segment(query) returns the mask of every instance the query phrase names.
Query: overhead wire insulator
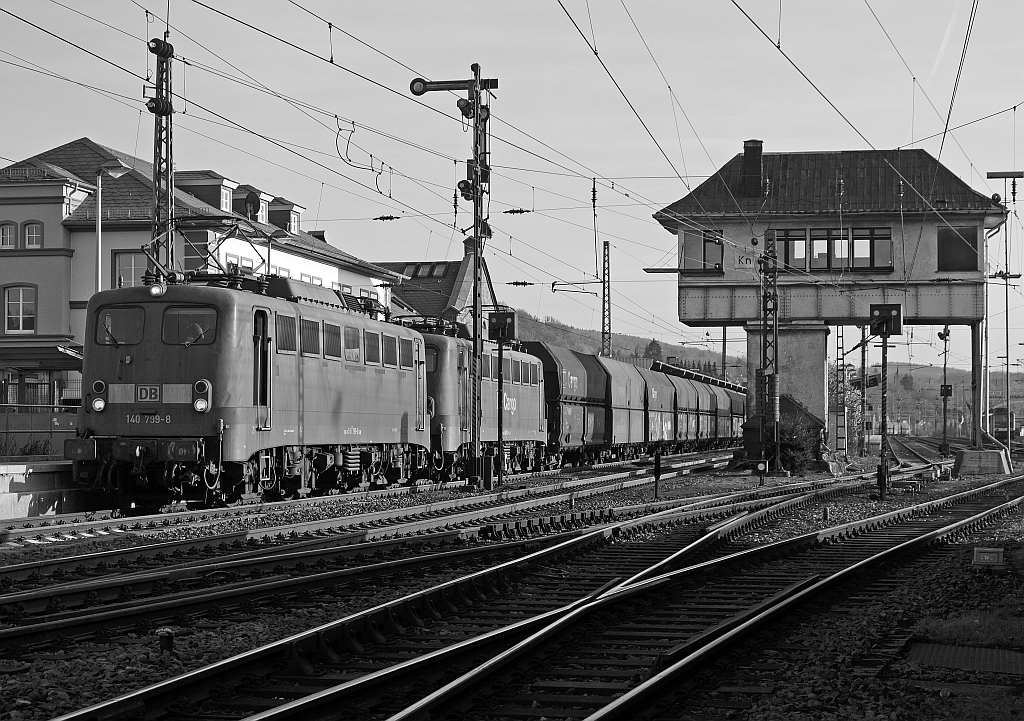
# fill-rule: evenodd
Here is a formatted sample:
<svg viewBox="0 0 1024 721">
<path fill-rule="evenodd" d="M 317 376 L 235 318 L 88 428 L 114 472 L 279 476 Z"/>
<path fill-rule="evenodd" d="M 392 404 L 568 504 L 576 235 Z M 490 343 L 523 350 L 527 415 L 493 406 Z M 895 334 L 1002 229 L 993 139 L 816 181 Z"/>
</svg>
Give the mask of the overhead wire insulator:
<svg viewBox="0 0 1024 721">
<path fill-rule="evenodd" d="M 391 221 L 400 219 L 400 216 L 388 215 L 384 215 L 373 218 L 373 220 L 378 221 Z"/>
<path fill-rule="evenodd" d="M 505 214 L 510 214 L 514 215 L 528 213 L 533 211 L 522 208 L 512 208 L 501 212 Z"/>
</svg>

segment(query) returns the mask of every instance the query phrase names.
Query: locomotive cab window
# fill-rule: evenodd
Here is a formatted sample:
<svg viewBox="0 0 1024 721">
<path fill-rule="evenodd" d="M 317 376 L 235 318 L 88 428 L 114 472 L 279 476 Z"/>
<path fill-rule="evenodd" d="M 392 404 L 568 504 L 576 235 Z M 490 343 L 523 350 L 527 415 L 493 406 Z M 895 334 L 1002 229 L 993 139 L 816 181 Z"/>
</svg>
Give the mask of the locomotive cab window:
<svg viewBox="0 0 1024 721">
<path fill-rule="evenodd" d="M 380 365 L 381 361 L 380 340 L 380 333 L 364 330 L 364 362 L 367 364 Z"/>
<path fill-rule="evenodd" d="M 348 327 L 344 327 L 344 357 L 346 361 L 356 362 L 360 362 L 360 332 L 358 328 Z"/>
<path fill-rule="evenodd" d="M 114 306 L 101 308 L 98 313 L 95 337 L 96 344 L 117 346 L 138 344 L 142 339 L 144 331 L 145 312 L 143 308 L 135 306 Z"/>
<path fill-rule="evenodd" d="M 485 354 L 481 356 L 481 367 L 480 374 L 482 379 L 491 379 L 490 356 Z"/>
<path fill-rule="evenodd" d="M 183 306 L 170 306 L 164 310 L 162 329 L 162 339 L 164 343 L 171 345 L 181 345 L 187 347 L 194 345 L 208 345 L 213 343 L 216 337 L 217 325 L 217 312 L 215 308 L 209 307 Z"/>
</svg>

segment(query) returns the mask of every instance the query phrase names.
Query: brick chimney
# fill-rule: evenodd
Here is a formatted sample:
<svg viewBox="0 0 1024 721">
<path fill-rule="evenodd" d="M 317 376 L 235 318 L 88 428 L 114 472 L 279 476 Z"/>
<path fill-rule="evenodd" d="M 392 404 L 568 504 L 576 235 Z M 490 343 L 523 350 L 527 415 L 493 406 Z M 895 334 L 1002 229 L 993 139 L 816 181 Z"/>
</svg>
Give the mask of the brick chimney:
<svg viewBox="0 0 1024 721">
<path fill-rule="evenodd" d="M 744 141 L 744 150 L 742 170 L 741 196 L 747 198 L 757 198 L 763 196 L 763 187 L 762 140 L 752 139 Z"/>
</svg>

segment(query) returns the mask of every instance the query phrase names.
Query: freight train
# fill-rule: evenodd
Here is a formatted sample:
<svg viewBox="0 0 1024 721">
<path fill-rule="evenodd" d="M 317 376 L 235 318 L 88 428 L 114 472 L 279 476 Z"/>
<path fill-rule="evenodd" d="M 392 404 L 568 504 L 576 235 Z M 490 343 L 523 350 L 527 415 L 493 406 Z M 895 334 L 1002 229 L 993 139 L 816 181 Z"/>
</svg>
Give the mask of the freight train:
<svg viewBox="0 0 1024 721">
<path fill-rule="evenodd" d="M 466 475 L 470 448 L 472 342 L 456 324 L 426 319 L 387 319 L 384 308 L 374 302 L 289 278 L 208 277 L 205 284 L 160 284 L 99 292 L 88 303 L 82 401 L 75 438 L 65 443 L 65 458 L 75 461 L 78 481 L 106 493 L 120 509 L 151 509 L 177 499 L 213 506 L 248 498 L 279 498 L 455 479 Z M 535 470 L 639 456 L 651 452 L 726 446 L 739 441 L 744 414 L 743 389 L 668 367 L 656 371 L 539 342 L 502 347 L 483 341 L 481 376 L 482 398 L 480 437 L 484 455 L 497 464 L 499 368 L 502 376 L 503 471 Z"/>
</svg>

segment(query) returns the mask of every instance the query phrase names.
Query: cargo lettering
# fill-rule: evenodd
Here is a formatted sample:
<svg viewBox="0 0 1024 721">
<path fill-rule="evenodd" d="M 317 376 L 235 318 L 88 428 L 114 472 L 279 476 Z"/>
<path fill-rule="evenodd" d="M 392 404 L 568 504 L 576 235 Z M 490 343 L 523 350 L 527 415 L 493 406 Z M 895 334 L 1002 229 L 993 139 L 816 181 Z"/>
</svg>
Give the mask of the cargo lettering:
<svg viewBox="0 0 1024 721">
<path fill-rule="evenodd" d="M 505 393 L 503 391 L 503 409 L 514 415 L 516 409 L 517 403 L 516 398 L 510 397 Z"/>
</svg>

